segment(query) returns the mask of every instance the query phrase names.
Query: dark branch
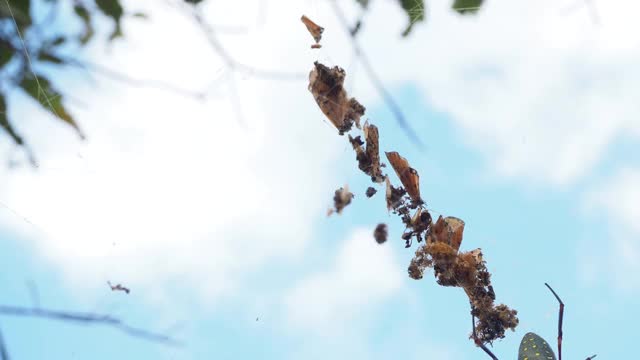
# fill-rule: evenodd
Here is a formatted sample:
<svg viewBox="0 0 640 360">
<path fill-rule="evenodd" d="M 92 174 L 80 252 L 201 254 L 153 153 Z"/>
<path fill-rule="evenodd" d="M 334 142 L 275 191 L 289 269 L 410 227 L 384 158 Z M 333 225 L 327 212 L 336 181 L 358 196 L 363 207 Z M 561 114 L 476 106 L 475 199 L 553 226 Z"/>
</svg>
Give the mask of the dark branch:
<svg viewBox="0 0 640 360">
<path fill-rule="evenodd" d="M 0 305 L 0 315 L 28 317 L 44 318 L 48 319 L 86 324 L 104 325 L 115 328 L 129 335 L 151 341 L 176 346 L 181 346 L 180 342 L 166 335 L 151 332 L 130 326 L 119 319 L 111 316 L 91 313 L 77 312 L 68 312 L 51 310 L 39 308 L 30 308 L 14 306 Z"/>
</svg>

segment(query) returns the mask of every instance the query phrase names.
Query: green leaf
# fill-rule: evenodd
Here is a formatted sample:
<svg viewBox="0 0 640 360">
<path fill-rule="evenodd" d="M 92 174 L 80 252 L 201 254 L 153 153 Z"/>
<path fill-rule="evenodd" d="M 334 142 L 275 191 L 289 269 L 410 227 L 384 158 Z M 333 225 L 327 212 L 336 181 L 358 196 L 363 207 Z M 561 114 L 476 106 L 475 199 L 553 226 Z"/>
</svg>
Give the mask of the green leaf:
<svg viewBox="0 0 640 360">
<path fill-rule="evenodd" d="M 484 0 L 455 0 L 451 8 L 461 14 L 475 14 L 480 8 Z"/>
<path fill-rule="evenodd" d="M 8 45 L 10 44 L 4 42 L 4 40 L 0 40 L 0 68 L 1 68 L 9 62 L 13 56 L 14 53 L 12 48 Z"/>
<path fill-rule="evenodd" d="M 21 29 L 31 24 L 30 6 L 31 4 L 30 0 L 15 0 L 7 2 L 6 0 L 0 2 L 0 17 L 5 18 L 9 18 L 13 17 L 18 24 Z"/>
<path fill-rule="evenodd" d="M 18 135 L 8 119 L 7 108 L 5 99 L 4 94 L 0 93 L 0 127 L 4 129 L 17 145 L 23 145 L 23 139 Z"/>
<path fill-rule="evenodd" d="M 81 34 L 79 40 L 82 45 L 87 44 L 94 35 L 94 30 L 92 25 L 91 18 L 90 14 L 86 7 L 78 3 L 74 7 L 74 11 L 77 16 L 81 19 L 84 25 L 84 31 L 82 35 Z"/>
<path fill-rule="evenodd" d="M 112 33 L 109 38 L 109 40 L 114 40 L 114 39 L 122 36 L 121 25 L 121 19 L 124 14 L 124 10 L 119 1 L 120 0 L 95 0 L 96 4 L 100 10 L 106 15 L 112 18 L 115 23 L 115 27 Z"/>
<path fill-rule="evenodd" d="M 530 332 L 525 334 L 520 344 L 518 356 L 518 360 L 556 360 L 556 357 L 553 351 L 547 342 L 542 338 L 536 334 Z"/>
<path fill-rule="evenodd" d="M 52 63 L 60 65 L 65 64 L 66 62 L 55 54 L 49 53 L 45 51 L 43 51 L 38 54 L 38 60 Z"/>
<path fill-rule="evenodd" d="M 406 29 L 402 34 L 402 36 L 407 36 L 411 31 L 414 24 L 418 22 L 424 21 L 425 17 L 425 9 L 424 0 L 399 0 L 401 5 L 403 9 L 406 13 L 409 19 L 409 23 Z"/>
<path fill-rule="evenodd" d="M 38 102 L 38 103 L 57 117 L 73 127 L 81 138 L 84 139 L 84 135 L 71 115 L 67 111 L 62 102 L 63 99 L 61 94 L 57 91 L 45 77 L 38 75 L 29 74 L 21 80 L 20 86 L 26 93 Z"/>
</svg>

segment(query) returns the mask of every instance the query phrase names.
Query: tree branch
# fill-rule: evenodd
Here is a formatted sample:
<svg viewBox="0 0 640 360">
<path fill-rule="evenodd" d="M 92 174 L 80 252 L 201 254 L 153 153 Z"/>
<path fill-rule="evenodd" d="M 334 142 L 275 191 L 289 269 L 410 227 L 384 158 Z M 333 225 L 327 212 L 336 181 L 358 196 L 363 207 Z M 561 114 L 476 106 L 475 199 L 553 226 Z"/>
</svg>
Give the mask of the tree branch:
<svg viewBox="0 0 640 360">
<path fill-rule="evenodd" d="M 131 336 L 141 338 L 146 340 L 179 347 L 182 343 L 166 335 L 155 333 L 130 326 L 119 319 L 111 316 L 91 313 L 77 312 L 68 312 L 51 310 L 39 308 L 31 308 L 14 306 L 0 305 L 0 315 L 43 318 L 62 321 L 110 326 Z"/>
</svg>

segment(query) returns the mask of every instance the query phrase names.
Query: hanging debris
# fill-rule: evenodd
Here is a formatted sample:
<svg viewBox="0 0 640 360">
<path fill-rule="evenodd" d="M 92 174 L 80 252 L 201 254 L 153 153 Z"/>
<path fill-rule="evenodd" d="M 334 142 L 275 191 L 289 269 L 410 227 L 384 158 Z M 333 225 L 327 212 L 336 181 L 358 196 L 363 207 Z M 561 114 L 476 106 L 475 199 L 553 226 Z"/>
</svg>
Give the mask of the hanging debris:
<svg viewBox="0 0 640 360">
<path fill-rule="evenodd" d="M 388 228 L 386 224 L 382 223 L 378 224 L 374 231 L 374 237 L 376 241 L 378 244 L 382 244 L 386 242 L 388 237 Z"/>
<path fill-rule="evenodd" d="M 487 269 L 480 249 L 460 253 L 458 250 L 462 241 L 464 222 L 458 218 L 452 217 L 444 218 L 440 216 L 429 232 L 426 243 L 417 250 L 408 269 L 409 276 L 414 279 L 421 279 L 426 268 L 433 268 L 437 283 L 442 286 L 462 287 L 469 299 L 472 307 L 472 313 L 478 321 L 474 325 L 479 340 L 483 343 L 490 343 L 495 340 L 504 338 L 506 329 L 514 329 L 518 324 L 517 311 L 513 310 L 502 304 L 495 306 L 495 293 L 490 281 L 491 275 Z"/>
<path fill-rule="evenodd" d="M 360 117 L 364 115 L 366 109 L 354 98 L 349 98 L 343 86 L 345 77 L 345 73 L 343 69 L 337 66 L 330 68 L 315 61 L 314 68 L 310 73 L 309 78 L 309 90 L 313 95 L 316 102 L 322 111 L 338 130 L 340 135 L 350 131 L 354 123 L 360 129 Z"/>
<path fill-rule="evenodd" d="M 324 32 L 324 28 L 318 25 L 306 16 L 302 14 L 301 20 L 305 25 L 307 29 L 314 39 L 316 44 L 311 45 L 311 49 L 316 49 L 321 48 L 320 42 L 322 37 L 322 33 Z"/>
<path fill-rule="evenodd" d="M 329 216 L 335 212 L 340 214 L 345 207 L 349 205 L 354 197 L 353 193 L 349 192 L 347 184 L 346 186 L 340 188 L 335 191 L 333 199 L 334 201 L 334 208 L 329 208 L 327 215 Z"/>
<path fill-rule="evenodd" d="M 370 198 L 374 196 L 377 192 L 377 190 L 376 189 L 372 187 L 368 187 L 365 194 L 368 197 L 366 198 Z"/>
<path fill-rule="evenodd" d="M 410 166 L 407 160 L 394 151 L 395 152 L 385 152 L 387 158 L 391 164 L 401 182 L 413 201 L 415 205 L 419 205 L 423 204 L 420 194 L 419 181 L 419 176 L 417 171 Z"/>
</svg>

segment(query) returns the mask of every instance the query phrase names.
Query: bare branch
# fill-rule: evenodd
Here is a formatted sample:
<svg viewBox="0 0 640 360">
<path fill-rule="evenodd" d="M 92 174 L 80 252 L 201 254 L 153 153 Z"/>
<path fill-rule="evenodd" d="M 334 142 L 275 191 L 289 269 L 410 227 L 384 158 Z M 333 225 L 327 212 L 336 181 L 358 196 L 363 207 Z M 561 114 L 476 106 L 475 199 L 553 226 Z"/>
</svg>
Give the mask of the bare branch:
<svg viewBox="0 0 640 360">
<path fill-rule="evenodd" d="M 85 324 L 105 325 L 115 328 L 129 335 L 151 341 L 174 346 L 178 346 L 182 345 L 180 342 L 168 336 L 133 327 L 116 318 L 109 315 L 104 315 L 92 313 L 58 311 L 39 308 L 31 308 L 15 306 L 0 305 L 0 315 L 41 318 Z"/>
</svg>

